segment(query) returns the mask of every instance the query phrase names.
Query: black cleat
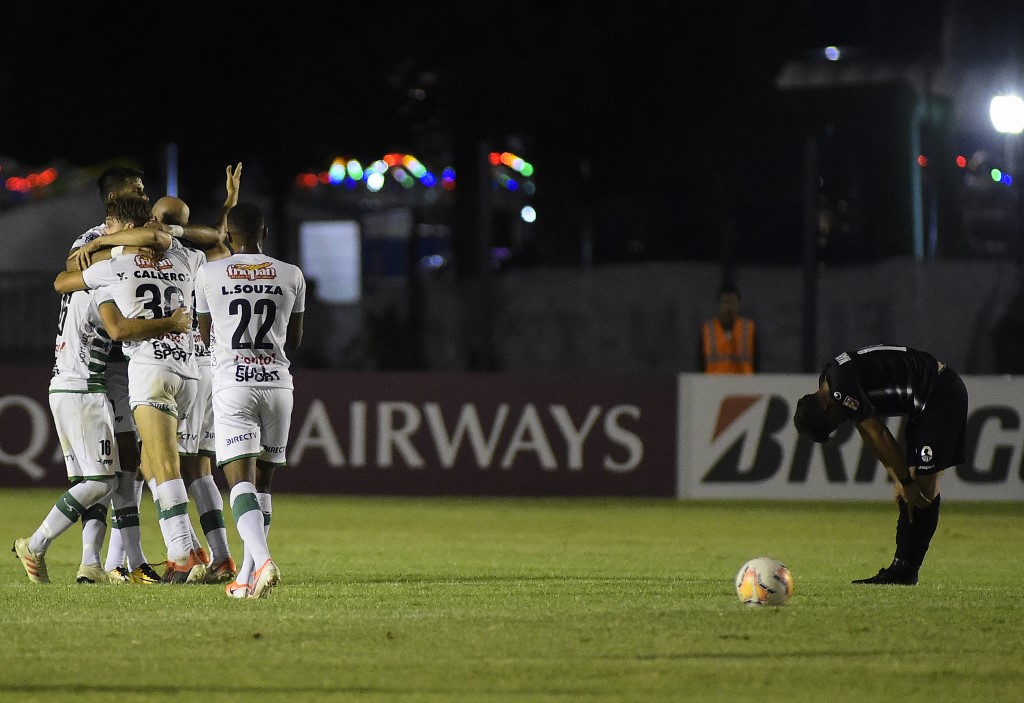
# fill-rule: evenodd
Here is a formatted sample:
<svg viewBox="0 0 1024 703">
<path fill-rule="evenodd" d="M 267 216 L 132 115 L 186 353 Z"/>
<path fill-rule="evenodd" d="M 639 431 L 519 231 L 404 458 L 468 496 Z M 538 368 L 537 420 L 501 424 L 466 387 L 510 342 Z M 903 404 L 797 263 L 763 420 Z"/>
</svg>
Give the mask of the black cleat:
<svg viewBox="0 0 1024 703">
<path fill-rule="evenodd" d="M 918 581 L 918 570 L 911 567 L 905 564 L 898 564 L 894 561 L 889 567 L 880 569 L 876 575 L 872 577 L 852 581 L 853 584 L 890 585 L 903 585 L 910 586 L 917 585 Z"/>
</svg>

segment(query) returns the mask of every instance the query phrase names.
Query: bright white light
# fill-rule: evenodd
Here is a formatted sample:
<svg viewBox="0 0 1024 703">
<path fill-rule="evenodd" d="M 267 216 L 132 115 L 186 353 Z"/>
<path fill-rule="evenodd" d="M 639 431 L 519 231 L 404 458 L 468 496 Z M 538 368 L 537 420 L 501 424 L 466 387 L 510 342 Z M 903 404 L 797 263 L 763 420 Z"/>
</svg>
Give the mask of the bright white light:
<svg viewBox="0 0 1024 703">
<path fill-rule="evenodd" d="M 990 106 L 990 115 L 993 125 L 999 133 L 1020 134 L 1024 129 L 1024 100 L 1015 95 L 1002 95 L 993 97 Z"/>
<path fill-rule="evenodd" d="M 370 173 L 366 180 L 368 189 L 372 192 L 378 192 L 383 188 L 384 182 L 384 176 L 380 173 L 375 171 Z"/>
<path fill-rule="evenodd" d="M 529 223 L 532 223 L 536 221 L 537 214 L 535 209 L 531 206 L 527 205 L 522 208 L 520 214 L 522 220 Z"/>
<path fill-rule="evenodd" d="M 838 47 L 834 46 L 827 46 L 824 51 L 825 57 L 830 61 L 836 61 L 840 59 L 841 53 Z"/>
</svg>

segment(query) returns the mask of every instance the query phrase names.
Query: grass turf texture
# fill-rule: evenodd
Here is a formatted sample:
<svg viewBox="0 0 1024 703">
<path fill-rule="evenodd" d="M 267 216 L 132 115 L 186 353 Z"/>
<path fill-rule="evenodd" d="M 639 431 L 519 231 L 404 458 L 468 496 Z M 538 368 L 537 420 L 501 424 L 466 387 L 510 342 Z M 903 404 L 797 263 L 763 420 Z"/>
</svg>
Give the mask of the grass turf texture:
<svg viewBox="0 0 1024 703">
<path fill-rule="evenodd" d="M 31 585 L 13 553 L 0 563 L 0 701 L 157 701 L 205 698 L 270 701 L 738 701 L 756 696 L 784 701 L 1003 701 L 1019 699 L 1024 673 L 1019 647 L 1024 621 L 1020 574 L 1023 505 L 944 502 L 939 529 L 917 587 L 853 586 L 850 579 L 871 575 L 891 559 L 896 510 L 888 503 L 721 502 L 615 499 L 437 499 L 275 496 L 271 545 L 284 581 L 266 601 L 231 601 L 220 586 L 80 586 L 73 583 L 81 551 L 78 525 L 56 541 L 46 557 L 53 586 Z M 784 608 L 752 608 L 740 604 L 732 582 L 741 564 L 757 555 L 775 555 L 792 568 L 796 582 L 795 597 Z M 18 536 L 28 536 L 58 495 L 58 491 L 0 490 L 0 530 L 6 550 Z M 163 556 L 149 494 L 143 507 L 144 545 L 151 560 Z M 242 554 L 233 525 L 229 526 L 232 550 Z"/>
</svg>

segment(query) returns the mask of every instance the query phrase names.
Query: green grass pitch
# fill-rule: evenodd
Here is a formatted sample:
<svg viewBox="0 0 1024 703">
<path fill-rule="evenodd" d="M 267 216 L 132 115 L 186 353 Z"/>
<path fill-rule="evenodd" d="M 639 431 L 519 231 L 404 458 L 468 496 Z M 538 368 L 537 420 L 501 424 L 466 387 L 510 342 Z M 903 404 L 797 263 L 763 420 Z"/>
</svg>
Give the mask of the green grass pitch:
<svg viewBox="0 0 1024 703">
<path fill-rule="evenodd" d="M 80 586 L 72 583 L 80 556 L 80 530 L 76 524 L 47 553 L 52 586 L 31 585 L 12 553 L 0 565 L 0 701 L 250 700 L 255 701 L 542 701 L 847 701 L 1020 701 L 1024 689 L 1022 561 L 1024 507 L 1018 503 L 976 504 L 945 498 L 940 525 L 917 587 L 853 586 L 849 580 L 873 574 L 892 557 L 896 512 L 892 503 L 838 503 L 576 499 L 317 497 L 277 494 L 270 543 L 284 580 L 266 601 L 232 601 L 219 586 Z M 788 563 L 795 577 L 795 597 L 783 608 L 747 608 L 736 597 L 732 580 L 743 561 L 770 554 Z M 32 531 L 60 493 L 53 490 L 2 490 L 0 524 L 4 548 Z M 153 561 L 163 556 L 149 494 L 143 507 L 144 546 Z M 229 523 L 232 549 L 240 557 L 240 541 Z"/>
</svg>

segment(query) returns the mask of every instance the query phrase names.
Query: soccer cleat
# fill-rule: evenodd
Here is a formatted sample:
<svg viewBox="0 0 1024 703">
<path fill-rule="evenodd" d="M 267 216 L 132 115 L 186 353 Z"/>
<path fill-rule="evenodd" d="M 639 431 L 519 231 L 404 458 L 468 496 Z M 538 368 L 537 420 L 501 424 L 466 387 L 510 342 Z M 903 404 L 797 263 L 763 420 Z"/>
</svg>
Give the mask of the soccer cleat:
<svg viewBox="0 0 1024 703">
<path fill-rule="evenodd" d="M 237 567 L 231 556 L 210 565 L 207 569 L 206 573 L 203 577 L 202 582 L 206 584 L 227 583 L 233 581 L 237 571 Z"/>
<path fill-rule="evenodd" d="M 201 561 L 201 556 L 199 556 L 200 561 L 192 569 L 189 573 L 186 579 L 186 583 L 204 583 L 204 579 L 207 573 L 208 568 L 206 564 Z"/>
<path fill-rule="evenodd" d="M 168 561 L 169 565 L 167 571 L 163 574 L 162 583 L 180 584 L 188 582 L 190 574 L 197 568 L 203 566 L 195 549 L 190 551 L 185 560 L 177 561 Z"/>
<path fill-rule="evenodd" d="M 232 582 L 226 585 L 225 590 L 226 595 L 232 598 L 240 599 L 248 597 L 250 590 L 250 584 L 242 584 L 233 580 Z"/>
<path fill-rule="evenodd" d="M 266 598 L 274 587 L 280 583 L 281 575 L 276 563 L 271 559 L 267 559 L 260 568 L 253 573 L 253 584 L 247 597 L 251 599 Z"/>
<path fill-rule="evenodd" d="M 76 575 L 76 584 L 105 584 L 110 583 L 107 573 L 100 565 L 93 565 L 81 564 Z"/>
<path fill-rule="evenodd" d="M 908 565 L 895 559 L 892 564 L 888 567 L 880 569 L 876 575 L 872 577 L 852 581 L 853 584 L 890 585 L 903 585 L 912 586 L 918 584 L 918 570 L 913 568 Z"/>
<path fill-rule="evenodd" d="M 130 573 L 126 567 L 122 565 L 108 571 L 107 572 L 107 576 L 110 583 L 115 584 L 127 583 L 131 582 L 131 577 Z"/>
<path fill-rule="evenodd" d="M 15 541 L 12 550 L 20 560 L 27 573 L 28 577 L 32 582 L 40 584 L 48 584 L 50 583 L 45 562 L 45 555 L 33 553 L 29 548 L 29 539 L 25 538 L 20 538 Z"/>
<path fill-rule="evenodd" d="M 146 585 L 156 584 L 161 582 L 161 578 L 151 564 L 143 563 L 138 567 L 131 571 L 129 575 L 129 580 L 131 584 Z"/>
<path fill-rule="evenodd" d="M 203 547 L 199 547 L 195 550 L 200 563 L 206 566 L 209 566 L 211 562 L 211 559 L 207 551 Z"/>
</svg>

